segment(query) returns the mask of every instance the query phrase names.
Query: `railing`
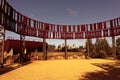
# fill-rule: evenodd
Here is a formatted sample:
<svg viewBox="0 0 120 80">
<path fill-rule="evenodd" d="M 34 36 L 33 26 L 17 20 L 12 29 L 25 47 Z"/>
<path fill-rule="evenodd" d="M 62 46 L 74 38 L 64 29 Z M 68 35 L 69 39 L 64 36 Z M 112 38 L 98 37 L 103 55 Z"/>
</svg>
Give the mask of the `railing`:
<svg viewBox="0 0 120 80">
<path fill-rule="evenodd" d="M 116 36 L 120 35 L 120 17 L 113 19 L 105 21 L 99 22 L 88 24 L 69 25 L 64 25 L 48 23 L 32 19 L 20 13 L 11 6 L 6 0 L 2 0 L 0 10 L 0 25 L 4 26 L 5 28 L 6 29 L 17 33 L 18 34 L 27 36 L 31 36 L 40 38 L 55 39 L 88 39 L 92 38 L 107 37 Z"/>
</svg>

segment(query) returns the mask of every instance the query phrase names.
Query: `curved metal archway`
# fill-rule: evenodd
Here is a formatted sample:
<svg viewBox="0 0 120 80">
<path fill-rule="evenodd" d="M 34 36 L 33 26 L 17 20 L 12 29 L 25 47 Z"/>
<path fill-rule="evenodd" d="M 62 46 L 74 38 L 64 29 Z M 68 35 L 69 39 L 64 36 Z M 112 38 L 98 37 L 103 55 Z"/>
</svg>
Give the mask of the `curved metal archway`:
<svg viewBox="0 0 120 80">
<path fill-rule="evenodd" d="M 36 20 L 30 18 L 20 13 L 11 6 L 6 0 L 2 0 L 1 2 L 0 9 L 0 25 L 3 26 L 4 29 L 7 30 L 14 32 L 20 35 L 21 35 L 21 51 L 22 49 L 21 54 L 22 55 L 24 51 L 24 40 L 25 36 L 31 36 L 41 38 L 43 38 L 43 42 L 45 42 L 45 39 L 64 39 L 66 45 L 66 40 L 69 39 L 89 39 L 93 38 L 108 37 L 112 37 L 113 44 L 113 48 L 114 58 L 116 58 L 115 51 L 115 40 L 114 36 L 116 36 L 120 35 L 120 17 L 105 21 L 89 24 L 70 25 L 66 25 L 54 24 L 43 22 Z M 66 52 L 67 50 L 65 48 L 65 58 L 67 58 L 67 56 Z M 43 48 L 45 55 L 45 48 Z M 46 45 L 43 45 L 43 47 L 46 47 Z"/>
</svg>

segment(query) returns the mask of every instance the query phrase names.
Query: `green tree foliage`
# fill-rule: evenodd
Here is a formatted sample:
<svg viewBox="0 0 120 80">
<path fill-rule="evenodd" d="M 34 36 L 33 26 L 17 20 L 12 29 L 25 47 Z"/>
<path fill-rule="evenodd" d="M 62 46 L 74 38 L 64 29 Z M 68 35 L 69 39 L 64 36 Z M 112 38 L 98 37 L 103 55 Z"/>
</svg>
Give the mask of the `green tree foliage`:
<svg viewBox="0 0 120 80">
<path fill-rule="evenodd" d="M 93 57 L 104 58 L 107 56 L 111 56 L 112 54 L 112 52 L 110 46 L 105 38 L 103 39 L 97 39 L 95 44 L 94 47 L 95 51 L 94 49 L 94 53 Z"/>
<path fill-rule="evenodd" d="M 116 52 L 117 56 L 120 56 L 120 36 L 116 41 Z"/>
<path fill-rule="evenodd" d="M 78 51 L 80 52 L 84 52 L 84 47 L 83 46 L 79 46 Z"/>
<path fill-rule="evenodd" d="M 86 52 L 84 53 L 86 60 L 89 56 L 90 58 L 92 53 L 93 53 L 94 49 L 94 44 L 92 43 L 92 39 L 87 39 L 86 42 L 86 47 L 85 45 Z"/>
<path fill-rule="evenodd" d="M 94 48 L 94 44 L 92 43 L 92 39 L 87 39 L 86 42 L 86 48 L 85 46 L 86 50 L 86 54 L 88 51 L 88 46 L 89 48 L 89 53 L 91 54 L 93 52 Z"/>
<path fill-rule="evenodd" d="M 61 45 L 58 45 L 58 49 L 61 48 Z"/>
<path fill-rule="evenodd" d="M 96 40 L 95 44 L 93 44 L 91 39 L 87 39 L 86 44 L 86 53 L 88 53 L 88 48 L 87 50 L 88 43 L 89 45 L 89 56 L 95 58 L 105 58 L 107 56 L 111 56 L 112 54 L 111 48 L 106 39 L 105 38 L 103 39 L 96 39 Z"/>
</svg>

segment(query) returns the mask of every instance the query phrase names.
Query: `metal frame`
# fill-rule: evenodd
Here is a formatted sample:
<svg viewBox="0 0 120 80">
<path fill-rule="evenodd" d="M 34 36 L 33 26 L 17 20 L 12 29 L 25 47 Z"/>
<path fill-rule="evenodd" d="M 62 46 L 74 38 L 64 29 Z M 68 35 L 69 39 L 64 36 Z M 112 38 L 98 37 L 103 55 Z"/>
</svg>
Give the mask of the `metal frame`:
<svg viewBox="0 0 120 80">
<path fill-rule="evenodd" d="M 4 59 L 4 47 L 5 35 L 5 31 L 4 27 L 0 25 L 0 64 L 3 69 Z"/>
</svg>

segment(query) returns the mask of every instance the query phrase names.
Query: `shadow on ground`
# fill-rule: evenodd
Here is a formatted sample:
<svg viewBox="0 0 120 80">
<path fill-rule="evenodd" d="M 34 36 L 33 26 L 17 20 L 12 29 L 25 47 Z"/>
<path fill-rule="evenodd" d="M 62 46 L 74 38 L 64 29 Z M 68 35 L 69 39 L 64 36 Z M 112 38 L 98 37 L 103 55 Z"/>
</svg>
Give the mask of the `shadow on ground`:
<svg viewBox="0 0 120 80">
<path fill-rule="evenodd" d="M 24 66 L 30 64 L 32 62 L 29 62 L 25 63 L 22 65 L 21 65 L 17 64 L 19 65 L 15 64 L 17 65 L 13 64 L 5 66 L 3 67 L 5 68 L 0 68 L 0 75 L 2 75 L 3 74 L 11 71 Z"/>
<path fill-rule="evenodd" d="M 120 64 L 112 63 L 107 63 L 103 64 L 97 63 L 95 63 L 91 65 L 94 65 L 103 69 L 107 71 L 99 71 L 87 73 L 86 74 L 82 76 L 83 77 L 78 80 L 120 80 Z"/>
<path fill-rule="evenodd" d="M 0 70 L 0 75 L 4 74 L 5 73 L 9 72 L 17 68 L 18 67 L 7 67 Z"/>
</svg>

